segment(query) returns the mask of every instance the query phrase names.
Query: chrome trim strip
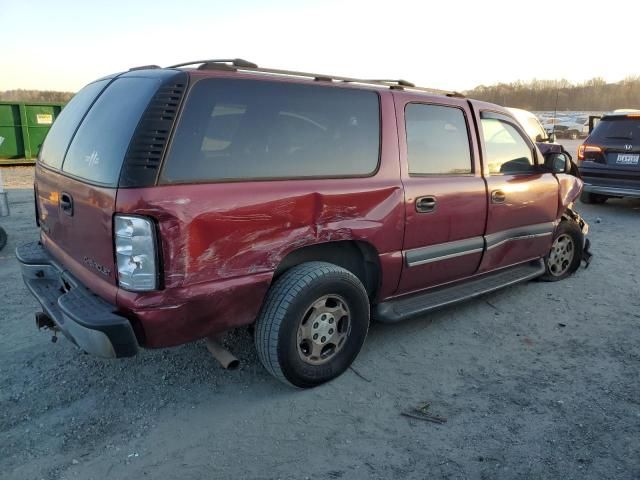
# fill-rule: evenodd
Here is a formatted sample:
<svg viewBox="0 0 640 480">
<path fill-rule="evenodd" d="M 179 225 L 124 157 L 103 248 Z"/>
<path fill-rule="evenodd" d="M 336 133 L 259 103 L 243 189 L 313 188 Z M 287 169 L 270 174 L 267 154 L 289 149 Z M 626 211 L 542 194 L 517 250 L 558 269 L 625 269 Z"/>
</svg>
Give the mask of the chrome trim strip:
<svg viewBox="0 0 640 480">
<path fill-rule="evenodd" d="M 458 257 L 490 250 L 500 246 L 509 241 L 532 239 L 544 237 L 552 235 L 556 226 L 556 222 L 548 222 L 544 223 L 513 228 L 481 237 L 476 237 L 424 247 L 412 249 L 405 252 L 405 262 L 407 267 L 413 267 Z"/>
<path fill-rule="evenodd" d="M 491 245 L 487 247 L 487 251 L 488 251 L 504 244 L 505 243 L 512 241 L 530 239 L 543 237 L 552 235 L 554 232 L 546 232 L 548 233 L 535 234 L 525 235 L 521 235 L 511 238 L 504 239 L 497 243 Z"/>
<path fill-rule="evenodd" d="M 556 222 L 548 222 L 543 223 L 518 227 L 501 231 L 491 234 L 485 236 L 487 249 L 488 250 L 495 248 L 509 241 L 516 240 L 520 240 L 536 238 L 552 235 L 556 226 Z"/>
<path fill-rule="evenodd" d="M 408 267 L 412 267 L 426 264 L 448 259 L 480 252 L 484 250 L 484 238 L 479 236 L 466 239 L 413 249 L 405 252 L 405 262 Z"/>
</svg>

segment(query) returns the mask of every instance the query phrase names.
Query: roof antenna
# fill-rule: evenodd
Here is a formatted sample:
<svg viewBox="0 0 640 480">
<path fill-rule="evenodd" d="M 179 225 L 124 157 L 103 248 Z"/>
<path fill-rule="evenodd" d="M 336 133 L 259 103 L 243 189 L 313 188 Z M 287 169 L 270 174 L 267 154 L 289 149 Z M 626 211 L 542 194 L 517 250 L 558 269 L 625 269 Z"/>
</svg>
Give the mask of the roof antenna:
<svg viewBox="0 0 640 480">
<path fill-rule="evenodd" d="M 559 87 L 557 87 L 556 92 L 556 96 L 554 110 L 553 120 L 552 133 L 552 137 L 555 137 L 555 131 L 557 120 L 558 96 L 559 98 Z"/>
</svg>

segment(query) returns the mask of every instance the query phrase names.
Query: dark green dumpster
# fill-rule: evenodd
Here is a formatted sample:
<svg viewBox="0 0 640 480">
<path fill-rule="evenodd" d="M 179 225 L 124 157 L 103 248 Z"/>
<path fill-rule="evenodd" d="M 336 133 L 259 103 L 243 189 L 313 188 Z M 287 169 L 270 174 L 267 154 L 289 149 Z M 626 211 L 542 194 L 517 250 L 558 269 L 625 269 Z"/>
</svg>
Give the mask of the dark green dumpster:
<svg viewBox="0 0 640 480">
<path fill-rule="evenodd" d="M 33 161 L 37 156 L 39 150 L 49 129 L 63 108 L 63 103 L 46 103 L 0 102 L 0 164 L 14 163 L 26 161 Z"/>
</svg>

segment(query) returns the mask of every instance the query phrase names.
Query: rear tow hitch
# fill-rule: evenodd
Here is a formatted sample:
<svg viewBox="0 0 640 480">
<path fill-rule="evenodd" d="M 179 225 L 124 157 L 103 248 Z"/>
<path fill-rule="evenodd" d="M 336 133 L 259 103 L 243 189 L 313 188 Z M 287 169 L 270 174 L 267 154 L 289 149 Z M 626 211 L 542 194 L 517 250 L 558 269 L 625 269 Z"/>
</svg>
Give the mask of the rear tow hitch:
<svg viewBox="0 0 640 480">
<path fill-rule="evenodd" d="M 44 329 L 52 330 L 53 334 L 51 339 L 52 343 L 57 343 L 57 334 L 59 327 L 55 323 L 46 313 L 42 312 L 37 312 L 35 315 L 35 319 L 36 325 L 39 330 Z"/>
</svg>

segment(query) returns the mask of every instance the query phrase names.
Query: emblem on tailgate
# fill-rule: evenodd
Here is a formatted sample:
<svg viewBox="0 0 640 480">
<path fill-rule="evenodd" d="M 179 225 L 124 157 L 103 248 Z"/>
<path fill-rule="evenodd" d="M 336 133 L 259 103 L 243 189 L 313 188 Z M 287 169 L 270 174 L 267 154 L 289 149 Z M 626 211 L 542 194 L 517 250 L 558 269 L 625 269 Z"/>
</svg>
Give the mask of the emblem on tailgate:
<svg viewBox="0 0 640 480">
<path fill-rule="evenodd" d="M 86 256 L 83 259 L 84 264 L 91 268 L 92 268 L 96 270 L 102 274 L 106 276 L 110 276 L 111 271 L 112 270 L 98 263 L 94 260 Z"/>
</svg>

